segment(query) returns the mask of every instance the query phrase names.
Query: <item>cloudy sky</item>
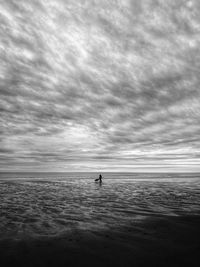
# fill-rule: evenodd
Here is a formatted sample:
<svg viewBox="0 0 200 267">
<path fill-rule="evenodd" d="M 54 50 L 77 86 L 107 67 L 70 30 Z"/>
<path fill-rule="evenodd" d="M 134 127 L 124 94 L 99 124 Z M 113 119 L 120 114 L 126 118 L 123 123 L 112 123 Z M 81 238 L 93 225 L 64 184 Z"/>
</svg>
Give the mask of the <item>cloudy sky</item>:
<svg viewBox="0 0 200 267">
<path fill-rule="evenodd" d="M 200 171 L 200 0 L 189 0 L 52 0 L 0 0 L 0 170 L 36 171 Z"/>
</svg>

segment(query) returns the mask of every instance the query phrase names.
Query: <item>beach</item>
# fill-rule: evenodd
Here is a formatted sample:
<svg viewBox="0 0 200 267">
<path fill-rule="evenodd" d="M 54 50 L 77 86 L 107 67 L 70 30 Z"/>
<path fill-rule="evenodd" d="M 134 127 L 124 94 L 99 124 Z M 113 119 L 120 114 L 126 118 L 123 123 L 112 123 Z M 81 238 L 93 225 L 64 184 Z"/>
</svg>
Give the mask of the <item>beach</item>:
<svg viewBox="0 0 200 267">
<path fill-rule="evenodd" d="M 0 250 L 1 254 L 0 261 L 1 266 L 199 266 L 200 217 L 191 217 L 171 218 L 166 218 L 152 219 L 144 224 L 129 227 L 107 232 L 93 232 L 75 231 L 61 237 L 28 239 L 14 240 L 9 239 L 0 242 Z"/>
<path fill-rule="evenodd" d="M 54 179 L 46 177 L 29 177 L 6 179 L 0 180 L 2 200 L 0 205 L 1 209 L 0 234 L 0 266 L 199 266 L 200 232 L 200 197 L 200 181 L 198 177 L 193 175 L 188 179 L 177 177 L 164 177 L 160 179 L 149 177 L 135 179 L 122 175 L 120 180 L 107 177 L 101 185 L 94 183 L 93 179 L 58 177 Z"/>
</svg>

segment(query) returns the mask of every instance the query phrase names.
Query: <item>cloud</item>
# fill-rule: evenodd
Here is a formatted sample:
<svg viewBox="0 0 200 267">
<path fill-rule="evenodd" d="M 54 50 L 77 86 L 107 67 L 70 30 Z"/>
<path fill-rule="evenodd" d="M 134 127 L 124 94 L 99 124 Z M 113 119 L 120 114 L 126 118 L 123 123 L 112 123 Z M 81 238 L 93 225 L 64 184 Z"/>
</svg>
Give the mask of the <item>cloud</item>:
<svg viewBox="0 0 200 267">
<path fill-rule="evenodd" d="M 36 166 L 40 170 L 115 170 L 132 171 L 137 170 L 159 170 L 194 171 L 199 170 L 200 139 L 199 134 L 200 127 L 199 54 L 200 36 L 199 1 L 141 0 L 64 1 L 64 0 L 35 1 L 23 0 L 19 2 L 12 0 L 0 3 L 0 63 L 0 121 L 1 125 L 0 138 L 0 160 L 1 170 L 34 170 Z"/>
</svg>

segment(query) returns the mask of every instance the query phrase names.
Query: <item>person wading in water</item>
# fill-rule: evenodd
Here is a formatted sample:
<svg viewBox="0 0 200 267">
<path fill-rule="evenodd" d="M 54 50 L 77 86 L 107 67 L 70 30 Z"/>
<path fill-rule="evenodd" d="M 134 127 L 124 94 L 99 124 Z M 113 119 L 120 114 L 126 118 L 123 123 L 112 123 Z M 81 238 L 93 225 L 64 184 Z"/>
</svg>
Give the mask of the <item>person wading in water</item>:
<svg viewBox="0 0 200 267">
<path fill-rule="evenodd" d="M 99 178 L 95 179 L 95 183 L 96 182 L 102 183 L 102 175 L 100 173 Z"/>
<path fill-rule="evenodd" d="M 99 181 L 101 184 L 102 180 L 102 175 L 100 173 L 99 177 Z"/>
</svg>

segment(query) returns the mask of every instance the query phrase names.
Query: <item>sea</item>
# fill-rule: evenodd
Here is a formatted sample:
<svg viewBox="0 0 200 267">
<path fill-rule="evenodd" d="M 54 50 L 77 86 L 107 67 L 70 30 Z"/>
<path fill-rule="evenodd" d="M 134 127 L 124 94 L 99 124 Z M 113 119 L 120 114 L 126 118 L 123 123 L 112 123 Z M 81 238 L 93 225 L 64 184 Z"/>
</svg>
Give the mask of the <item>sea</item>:
<svg viewBox="0 0 200 267">
<path fill-rule="evenodd" d="M 108 230 L 126 226 L 143 221 L 150 217 L 159 217 L 168 216 L 172 217 L 192 215 L 200 215 L 200 173 L 149 173 L 102 173 L 103 178 L 103 182 L 99 183 L 94 181 L 98 177 L 98 173 L 0 173 L 0 240 L 8 238 L 18 239 L 26 237 L 42 237 L 40 236 L 56 237 L 67 233 L 73 230 L 94 231 Z"/>
</svg>

